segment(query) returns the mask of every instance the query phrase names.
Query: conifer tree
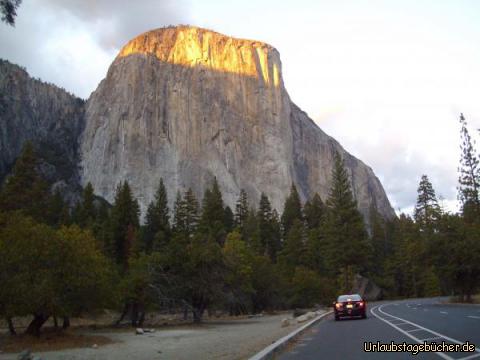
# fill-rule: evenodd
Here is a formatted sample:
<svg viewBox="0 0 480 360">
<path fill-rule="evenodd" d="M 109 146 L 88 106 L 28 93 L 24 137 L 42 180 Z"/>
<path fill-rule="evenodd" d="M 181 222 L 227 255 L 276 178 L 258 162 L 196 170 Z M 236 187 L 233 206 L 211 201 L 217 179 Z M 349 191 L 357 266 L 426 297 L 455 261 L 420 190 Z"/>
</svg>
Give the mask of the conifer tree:
<svg viewBox="0 0 480 360">
<path fill-rule="evenodd" d="M 225 211 L 222 197 L 216 177 L 215 177 L 211 188 L 206 189 L 202 203 L 202 212 L 200 220 L 199 229 L 203 234 L 207 234 L 216 240 L 219 244 L 223 244 L 226 236 L 225 221 Z"/>
<path fill-rule="evenodd" d="M 226 206 L 224 210 L 224 222 L 225 230 L 228 234 L 229 233 L 233 230 L 234 224 L 234 215 L 230 207 L 228 206 Z"/>
<path fill-rule="evenodd" d="M 261 245 L 260 238 L 259 228 L 256 213 L 254 208 L 249 208 L 248 215 L 245 221 L 244 229 L 242 233 L 243 239 L 252 250 L 257 254 L 263 254 L 263 249 Z"/>
<path fill-rule="evenodd" d="M 162 179 L 161 179 L 153 201 L 148 205 L 145 221 L 143 236 L 143 248 L 147 254 L 159 248 L 169 241 L 170 233 L 169 213 L 167 193 L 165 186 Z"/>
<path fill-rule="evenodd" d="M 272 210 L 270 202 L 267 196 L 263 192 L 260 199 L 257 217 L 259 236 L 259 241 L 262 253 L 269 256 L 272 261 L 276 261 L 276 255 L 281 245 L 280 239 L 278 215 L 276 211 Z"/>
<path fill-rule="evenodd" d="M 175 235 L 181 236 L 185 239 L 189 239 L 193 235 L 197 228 L 199 219 L 198 212 L 198 203 L 192 189 L 188 189 L 182 198 L 180 192 L 177 192 L 176 200 L 174 204 L 174 209 L 173 228 Z"/>
<path fill-rule="evenodd" d="M 38 162 L 33 146 L 30 142 L 26 142 L 24 147 L 14 166 L 12 174 L 6 180 L 0 194 L 0 209 L 6 211 L 21 210 L 27 215 L 33 217 L 36 221 L 45 222 L 48 214 L 44 211 L 48 206 L 49 198 L 48 185 L 38 173 L 36 169 Z"/>
<path fill-rule="evenodd" d="M 462 202 L 462 209 L 467 220 L 474 219 L 478 219 L 480 216 L 480 200 L 479 196 L 480 186 L 480 165 L 478 157 L 474 148 L 474 143 L 469 134 L 466 121 L 462 113 L 460 116 L 461 132 L 461 155 L 459 171 L 459 198 Z"/>
<path fill-rule="evenodd" d="M 293 274 L 295 267 L 305 265 L 306 263 L 307 250 L 305 238 L 305 231 L 303 223 L 300 220 L 296 219 L 292 225 L 290 229 L 284 242 L 284 245 L 280 253 L 279 257 L 279 261 L 284 267 L 288 274 Z"/>
<path fill-rule="evenodd" d="M 126 181 L 118 185 L 113 206 L 111 212 L 111 229 L 113 245 L 114 259 L 124 272 L 128 267 L 128 261 L 132 254 L 132 251 L 139 225 L 139 206 L 137 201 L 134 197 L 127 181 Z"/>
<path fill-rule="evenodd" d="M 326 221 L 326 227 L 328 246 L 328 262 L 333 273 L 339 275 L 338 269 L 343 273 L 342 286 L 347 290 L 351 285 L 351 277 L 355 271 L 363 271 L 368 263 L 369 258 L 371 254 L 371 247 L 368 241 L 362 216 L 357 208 L 357 204 L 353 197 L 350 182 L 341 157 L 336 152 L 332 178 L 332 185 L 327 202 L 327 206 L 329 209 Z"/>
<path fill-rule="evenodd" d="M 414 211 L 414 218 L 421 231 L 433 232 L 434 229 L 440 218 L 441 214 L 440 208 L 435 192 L 431 183 L 426 175 L 422 175 L 417 192 L 418 193 L 417 202 Z"/>
<path fill-rule="evenodd" d="M 47 224 L 53 227 L 57 228 L 68 223 L 68 218 L 67 213 L 65 213 L 66 204 L 64 202 L 63 197 L 60 190 L 56 189 L 54 193 L 50 198 L 48 202 L 48 206 L 46 210 L 47 214 Z"/>
<path fill-rule="evenodd" d="M 308 200 L 305 204 L 304 209 L 304 213 L 305 219 L 309 229 L 319 228 L 323 219 L 325 212 L 325 206 L 318 193 L 315 193 L 311 200 Z"/>
<path fill-rule="evenodd" d="M 247 194 L 245 190 L 241 189 L 239 197 L 236 204 L 235 211 L 235 226 L 239 228 L 241 234 L 242 232 L 243 235 L 245 224 L 249 215 L 249 207 Z"/>
<path fill-rule="evenodd" d="M 78 208 L 77 220 L 79 227 L 93 227 L 95 221 L 97 217 L 96 209 L 94 202 L 95 198 L 94 191 L 92 184 L 89 182 L 84 189 L 82 193 L 82 198 Z"/>
<path fill-rule="evenodd" d="M 302 207 L 299 195 L 295 185 L 292 182 L 290 193 L 288 197 L 286 198 L 284 206 L 284 210 L 282 214 L 281 221 L 283 228 L 283 233 L 285 237 L 296 220 L 302 221 L 303 219 L 302 211 Z"/>
</svg>

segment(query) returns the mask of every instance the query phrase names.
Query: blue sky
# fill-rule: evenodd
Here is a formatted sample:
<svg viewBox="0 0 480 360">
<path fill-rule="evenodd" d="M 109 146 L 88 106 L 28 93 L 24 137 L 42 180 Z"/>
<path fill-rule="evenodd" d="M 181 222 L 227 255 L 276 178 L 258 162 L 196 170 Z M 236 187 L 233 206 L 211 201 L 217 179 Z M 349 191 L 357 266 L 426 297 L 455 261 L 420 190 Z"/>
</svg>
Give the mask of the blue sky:
<svg viewBox="0 0 480 360">
<path fill-rule="evenodd" d="M 455 210 L 456 198 L 457 167 L 459 156 L 459 113 L 464 112 L 473 130 L 480 127 L 480 0 L 407 0 L 265 1 L 149 0 L 141 1 L 23 0 L 15 29 L 0 23 L 0 56 L 26 67 L 32 75 L 61 86 L 85 99 L 96 88 L 122 44 L 141 32 L 171 24 L 189 24 L 209 28 L 232 36 L 266 41 L 280 50 L 285 84 L 293 101 L 309 114 L 323 130 L 336 138 L 351 152 L 372 167 L 381 180 L 394 207 L 409 212 L 416 198 L 416 188 L 422 174 L 428 174 L 438 194 L 444 198 L 444 205 L 451 210 Z"/>
</svg>

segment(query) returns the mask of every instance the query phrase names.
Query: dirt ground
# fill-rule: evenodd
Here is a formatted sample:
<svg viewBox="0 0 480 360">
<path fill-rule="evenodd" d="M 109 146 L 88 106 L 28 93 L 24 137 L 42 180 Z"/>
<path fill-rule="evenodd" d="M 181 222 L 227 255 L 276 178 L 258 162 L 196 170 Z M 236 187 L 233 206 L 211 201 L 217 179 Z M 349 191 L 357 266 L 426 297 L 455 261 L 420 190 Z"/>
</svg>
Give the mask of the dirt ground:
<svg viewBox="0 0 480 360">
<path fill-rule="evenodd" d="M 135 335 L 135 328 L 117 329 L 101 328 L 96 330 L 89 328 L 80 328 L 69 330 L 70 336 L 77 340 L 79 348 L 45 351 L 41 348 L 30 347 L 35 356 L 39 356 L 45 360 L 69 360 L 92 359 L 96 360 L 111 359 L 126 360 L 137 359 L 142 360 L 165 359 L 245 359 L 302 325 L 292 321 L 290 326 L 284 327 L 280 326 L 283 318 L 293 318 L 290 313 L 250 318 L 246 317 L 233 319 L 209 320 L 200 325 L 167 326 L 157 327 L 153 333 L 146 333 L 142 335 Z M 0 359 L 13 360 L 17 358 L 18 352 L 14 353 L 8 352 L 9 348 L 5 346 L 4 340 L 0 344 Z"/>
</svg>

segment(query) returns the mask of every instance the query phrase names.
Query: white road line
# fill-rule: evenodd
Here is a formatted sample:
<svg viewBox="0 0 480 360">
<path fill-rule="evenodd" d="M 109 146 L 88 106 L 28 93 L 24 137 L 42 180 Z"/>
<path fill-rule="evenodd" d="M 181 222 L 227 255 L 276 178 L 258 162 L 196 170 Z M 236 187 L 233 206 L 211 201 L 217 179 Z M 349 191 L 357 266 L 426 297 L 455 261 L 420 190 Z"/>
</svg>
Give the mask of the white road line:
<svg viewBox="0 0 480 360">
<path fill-rule="evenodd" d="M 448 312 L 442 311 L 439 312 L 443 314 L 448 314 Z"/>
<path fill-rule="evenodd" d="M 425 341 L 429 341 L 443 338 L 441 337 L 432 337 L 430 338 L 420 339 L 420 341 L 425 342 Z"/>
<path fill-rule="evenodd" d="M 399 325 L 408 324 L 406 322 L 402 321 L 403 322 L 393 323 L 393 322 L 391 323 L 398 326 Z"/>
<path fill-rule="evenodd" d="M 380 320 L 391 326 L 397 330 L 415 341 L 420 344 L 422 343 L 419 339 L 410 334 L 404 330 L 384 319 L 375 313 L 373 310 L 380 307 L 380 305 L 378 305 L 371 309 L 370 310 L 371 314 L 373 315 Z M 454 359 L 442 353 L 438 352 L 434 353 L 441 357 L 448 360 L 454 360 Z M 392 317 L 394 316 L 388 315 Z"/>
<path fill-rule="evenodd" d="M 411 333 L 412 332 L 421 331 L 425 331 L 422 329 L 415 329 L 411 330 L 407 330 L 406 332 Z"/>
<path fill-rule="evenodd" d="M 381 305 L 378 305 L 371 309 L 370 308 L 370 313 L 382 321 L 393 327 L 405 335 L 409 337 L 418 343 L 423 343 L 421 340 L 406 331 L 386 320 L 372 310 L 376 310 L 383 315 L 385 315 L 410 324 L 418 328 L 426 331 L 438 337 L 443 338 L 454 343 L 459 344 L 463 344 L 463 342 L 457 340 L 429 329 L 421 326 L 417 324 L 396 316 L 389 314 L 382 310 L 381 308 L 389 304 L 385 304 Z M 444 353 L 436 352 L 437 355 L 445 359 L 453 360 L 455 359 L 449 356 Z M 476 352 L 480 353 L 480 348 L 474 347 Z"/>
<path fill-rule="evenodd" d="M 480 316 L 467 316 L 468 318 L 479 319 L 480 319 Z"/>
</svg>

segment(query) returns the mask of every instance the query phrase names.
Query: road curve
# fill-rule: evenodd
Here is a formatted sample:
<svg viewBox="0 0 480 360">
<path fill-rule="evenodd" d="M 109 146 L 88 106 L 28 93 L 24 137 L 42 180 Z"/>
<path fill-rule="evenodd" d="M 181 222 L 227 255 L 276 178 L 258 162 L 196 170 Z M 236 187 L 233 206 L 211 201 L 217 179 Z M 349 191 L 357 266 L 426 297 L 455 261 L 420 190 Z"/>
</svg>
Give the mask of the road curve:
<svg viewBox="0 0 480 360">
<path fill-rule="evenodd" d="M 444 304 L 445 298 L 431 298 L 429 299 L 413 299 L 398 301 L 369 303 L 368 319 L 361 319 L 334 321 L 333 314 L 316 324 L 304 334 L 290 347 L 277 358 L 284 360 L 291 359 L 409 359 L 440 359 L 455 360 L 480 359 L 480 306 Z M 432 343 L 462 344 L 467 341 L 475 346 L 474 352 L 447 352 L 429 353 L 423 352 L 413 356 L 411 352 L 364 352 L 364 342 L 387 344 L 393 342 L 397 344 L 415 344 Z"/>
</svg>

